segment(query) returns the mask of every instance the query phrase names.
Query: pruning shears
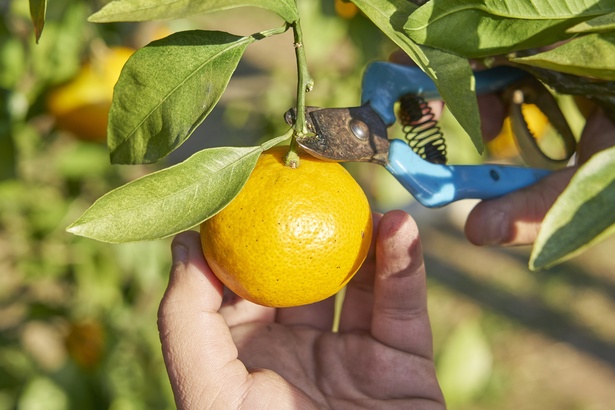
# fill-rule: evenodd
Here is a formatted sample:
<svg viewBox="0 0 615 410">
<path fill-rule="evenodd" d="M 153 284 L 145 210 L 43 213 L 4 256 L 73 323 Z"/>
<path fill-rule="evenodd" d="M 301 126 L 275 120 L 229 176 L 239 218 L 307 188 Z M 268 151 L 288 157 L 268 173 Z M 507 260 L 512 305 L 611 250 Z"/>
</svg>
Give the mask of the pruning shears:
<svg viewBox="0 0 615 410">
<path fill-rule="evenodd" d="M 547 176 L 553 168 L 564 165 L 575 151 L 576 141 L 554 97 L 539 81 L 521 69 L 503 66 L 475 72 L 475 87 L 477 94 L 496 93 L 508 104 L 512 128 L 525 161 L 536 168 L 493 164 L 473 165 L 445 165 L 445 148 L 435 120 L 424 102 L 441 98 L 432 80 L 420 68 L 384 62 L 374 62 L 369 65 L 363 75 L 361 105 L 356 107 L 334 108 L 307 107 L 305 115 L 309 134 L 297 138 L 297 143 L 310 154 L 324 160 L 341 162 L 350 161 L 373 162 L 384 166 L 420 203 L 427 207 L 440 207 L 461 199 L 491 199 L 528 186 Z M 523 103 L 536 104 L 563 139 L 566 159 L 555 160 L 544 154 L 529 130 L 520 109 Z M 388 139 L 387 129 L 396 122 L 395 105 L 398 101 L 408 107 L 403 124 L 419 136 L 415 139 Z M 286 122 L 292 125 L 296 122 L 296 109 L 291 109 L 285 115 Z"/>
</svg>

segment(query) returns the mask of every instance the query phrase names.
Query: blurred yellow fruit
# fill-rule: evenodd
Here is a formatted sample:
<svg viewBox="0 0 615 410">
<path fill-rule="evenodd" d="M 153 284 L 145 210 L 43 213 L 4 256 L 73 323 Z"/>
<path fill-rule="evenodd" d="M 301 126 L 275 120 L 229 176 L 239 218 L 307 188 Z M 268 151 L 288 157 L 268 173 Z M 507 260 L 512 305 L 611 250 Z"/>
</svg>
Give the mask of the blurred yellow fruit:
<svg viewBox="0 0 615 410">
<path fill-rule="evenodd" d="M 95 320 L 86 320 L 78 322 L 71 323 L 68 334 L 65 341 L 68 352 L 75 362 L 83 368 L 88 369 L 95 368 L 101 361 L 104 353 L 105 345 L 105 332 L 101 323 Z"/>
<path fill-rule="evenodd" d="M 308 304 L 328 298 L 343 288 L 363 263 L 370 245 L 372 233 L 372 219 L 369 203 L 362 189 L 341 165 L 316 159 L 306 154 L 301 154 L 300 166 L 295 169 L 285 166 L 282 158 L 289 147 L 276 147 L 262 154 L 248 181 L 238 196 L 224 209 L 201 225 L 201 238 L 205 258 L 217 277 L 230 289 L 243 298 L 265 306 L 284 307 Z"/>
<path fill-rule="evenodd" d="M 113 89 L 128 58 L 134 53 L 134 49 L 123 47 L 113 47 L 103 51 L 89 62 L 84 64 L 75 78 L 52 91 L 47 100 L 48 111 L 55 117 L 57 127 L 71 132 L 81 139 L 93 141 L 104 141 L 106 136 L 108 117 L 113 94 Z"/>
<path fill-rule="evenodd" d="M 501 132 L 495 138 L 487 143 L 487 148 L 491 155 L 496 158 L 510 158 L 518 156 L 518 152 L 511 126 L 510 117 L 506 117 L 504 121 Z M 529 129 L 537 140 L 540 140 L 549 125 L 548 119 L 536 105 L 532 104 L 523 104 L 521 108 L 524 117 Z"/>
<path fill-rule="evenodd" d="M 334 0 L 335 10 L 337 14 L 341 17 L 346 19 L 350 19 L 354 17 L 358 12 L 357 6 L 349 1 L 338 0 Z"/>
</svg>

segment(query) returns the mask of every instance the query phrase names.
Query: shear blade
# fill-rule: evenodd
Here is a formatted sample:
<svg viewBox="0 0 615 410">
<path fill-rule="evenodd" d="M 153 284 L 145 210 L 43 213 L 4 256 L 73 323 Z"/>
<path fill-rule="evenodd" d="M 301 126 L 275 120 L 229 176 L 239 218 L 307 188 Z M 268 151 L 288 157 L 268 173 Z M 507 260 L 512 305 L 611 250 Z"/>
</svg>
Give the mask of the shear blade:
<svg viewBox="0 0 615 410">
<path fill-rule="evenodd" d="M 387 161 L 389 146 L 389 142 L 387 138 L 386 127 L 376 112 L 368 104 L 360 107 L 322 109 L 315 107 L 307 107 L 306 112 L 306 118 L 309 135 L 297 137 L 297 143 L 308 152 L 316 157 L 324 160 L 340 162 L 349 161 L 374 162 L 384 165 Z M 285 116 L 286 120 L 290 125 L 294 125 L 296 118 L 296 109 L 290 109 Z"/>
</svg>

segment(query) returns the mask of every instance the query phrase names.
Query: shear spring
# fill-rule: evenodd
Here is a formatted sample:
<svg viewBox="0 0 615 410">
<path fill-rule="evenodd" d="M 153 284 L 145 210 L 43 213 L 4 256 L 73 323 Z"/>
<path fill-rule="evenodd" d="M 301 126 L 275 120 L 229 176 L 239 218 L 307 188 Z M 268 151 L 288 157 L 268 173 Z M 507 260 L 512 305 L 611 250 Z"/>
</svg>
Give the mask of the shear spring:
<svg viewBox="0 0 615 410">
<path fill-rule="evenodd" d="M 430 107 L 422 97 L 412 94 L 406 94 L 400 98 L 400 102 L 398 116 L 407 141 L 412 150 L 428 162 L 440 164 L 445 164 L 447 160 L 446 155 L 446 144 L 441 130 Z"/>
</svg>

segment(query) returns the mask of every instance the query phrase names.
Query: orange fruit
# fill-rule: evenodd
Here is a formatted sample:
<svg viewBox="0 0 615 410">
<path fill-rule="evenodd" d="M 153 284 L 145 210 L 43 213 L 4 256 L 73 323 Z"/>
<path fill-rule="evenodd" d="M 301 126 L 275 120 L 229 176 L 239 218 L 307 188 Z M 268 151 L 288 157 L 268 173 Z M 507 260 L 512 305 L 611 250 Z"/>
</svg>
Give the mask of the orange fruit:
<svg viewBox="0 0 615 410">
<path fill-rule="evenodd" d="M 517 147 L 512 129 L 510 117 L 506 117 L 500 132 L 495 138 L 487 143 L 487 148 L 491 155 L 496 158 L 509 158 L 516 157 L 518 153 Z M 549 122 L 545 114 L 534 104 L 522 104 L 521 109 L 524 117 L 529 129 L 537 140 L 540 140 L 549 125 Z"/>
<path fill-rule="evenodd" d="M 102 324 L 95 320 L 89 320 L 71 323 L 68 333 L 65 340 L 67 351 L 77 364 L 86 369 L 93 369 L 100 363 L 103 357 L 105 348 L 105 331 Z"/>
<path fill-rule="evenodd" d="M 344 1 L 345 0 L 334 0 L 334 7 L 337 14 L 341 17 L 345 19 L 350 19 L 354 17 L 358 13 L 358 9 L 356 5 L 352 3 L 348 0 Z"/>
<path fill-rule="evenodd" d="M 55 117 L 58 128 L 69 131 L 81 139 L 101 142 L 106 140 L 108 116 L 111 105 L 114 87 L 120 75 L 121 70 L 128 59 L 133 53 L 134 49 L 123 47 L 113 47 L 103 51 L 93 59 L 82 66 L 78 74 L 69 82 L 58 87 L 51 92 L 47 100 L 47 106 L 50 113 Z"/>
<path fill-rule="evenodd" d="M 300 153 L 300 165 L 295 169 L 285 166 L 283 158 L 289 147 L 276 147 L 263 153 L 245 185 L 237 197 L 220 212 L 200 225 L 203 251 L 208 264 L 219 279 L 230 289 L 242 298 L 265 306 L 282 307 L 297 306 L 316 302 L 332 296 L 345 286 L 365 260 L 372 237 L 372 218 L 369 203 L 362 189 L 347 171 L 338 163 L 321 161 L 307 154 Z"/>
</svg>

